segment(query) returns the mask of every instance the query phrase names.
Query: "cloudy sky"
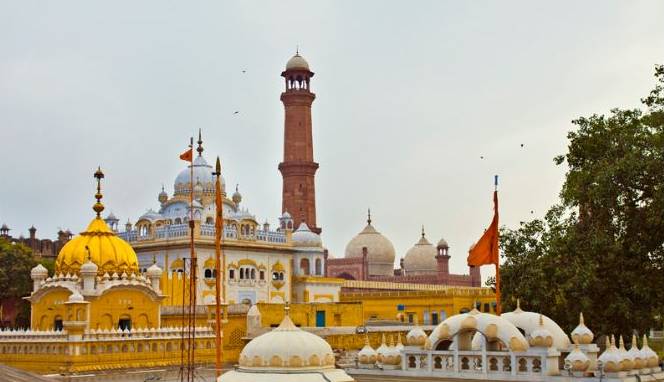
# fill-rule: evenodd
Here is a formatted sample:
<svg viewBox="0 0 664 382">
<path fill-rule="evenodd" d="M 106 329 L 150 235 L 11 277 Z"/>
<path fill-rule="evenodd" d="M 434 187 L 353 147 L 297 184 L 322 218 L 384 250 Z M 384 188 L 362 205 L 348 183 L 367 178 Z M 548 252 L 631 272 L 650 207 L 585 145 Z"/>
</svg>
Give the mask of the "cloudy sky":
<svg viewBox="0 0 664 382">
<path fill-rule="evenodd" d="M 501 223 L 514 228 L 521 221 L 541 216 L 556 199 L 566 168 L 554 166 L 551 158 L 566 151 L 566 134 L 573 118 L 618 107 L 634 107 L 653 86 L 654 64 L 664 62 L 664 3 L 635 1 L 501 2 L 272 1 L 242 1 L 53 1 L 0 1 L 0 217 L 18 236 L 34 223 L 40 237 L 54 237 L 58 227 L 81 231 L 93 215 L 93 170 L 100 164 L 106 173 L 104 204 L 124 221 L 134 220 L 149 207 L 158 208 L 156 197 L 162 184 L 172 193 L 173 180 L 184 164 L 177 158 L 194 132 L 202 128 L 208 160 L 220 154 L 229 186 L 239 182 L 245 205 L 260 219 L 275 222 L 281 207 L 281 179 L 277 167 L 282 155 L 283 117 L 281 71 L 297 45 L 315 73 L 311 88 L 318 94 L 313 109 L 315 156 L 320 165 L 316 180 L 319 223 L 332 256 L 342 256 L 346 242 L 365 225 L 367 206 L 372 208 L 374 225 L 394 242 L 399 258 L 416 242 L 422 224 L 432 242 L 445 237 L 451 245 L 451 270 L 464 273 L 466 250 L 491 220 L 492 175 L 500 173 Z"/>
</svg>

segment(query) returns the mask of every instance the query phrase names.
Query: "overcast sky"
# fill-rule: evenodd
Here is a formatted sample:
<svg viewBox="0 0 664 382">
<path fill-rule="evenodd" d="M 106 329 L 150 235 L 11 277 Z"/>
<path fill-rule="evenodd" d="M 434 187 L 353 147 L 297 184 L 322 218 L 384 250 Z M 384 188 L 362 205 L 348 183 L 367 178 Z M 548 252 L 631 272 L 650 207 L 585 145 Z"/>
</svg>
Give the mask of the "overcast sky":
<svg viewBox="0 0 664 382">
<path fill-rule="evenodd" d="M 191 135 L 201 127 L 208 161 L 220 154 L 229 188 L 239 182 L 245 205 L 260 219 L 275 223 L 281 207 L 281 178 L 277 168 L 283 148 L 283 107 L 279 99 L 283 84 L 280 74 L 297 45 L 315 73 L 311 89 L 318 95 L 313 106 L 314 151 L 320 166 L 316 179 L 318 224 L 323 228 L 323 240 L 333 256 L 343 256 L 345 245 L 365 224 L 367 206 L 371 208 L 375 227 L 393 241 L 399 258 L 418 240 L 421 224 L 434 244 L 443 236 L 451 245 L 451 271 L 466 273 L 466 251 L 491 221 L 492 175 L 500 174 L 501 224 L 515 228 L 520 221 L 542 216 L 557 199 L 566 168 L 553 165 L 552 157 L 565 152 L 571 119 L 620 107 L 635 107 L 653 86 L 654 64 L 664 62 L 664 2 L 618 1 L 495 2 L 277 1 L 270 2 L 244 1 L 20 1 L 0 1 L 0 220 L 24 236 L 32 223 L 38 228 L 38 236 L 54 238 L 59 226 L 79 233 L 93 216 L 94 170 L 100 164 L 106 174 L 104 204 L 124 221 L 134 220 L 149 208 L 158 208 L 157 195 L 163 182 L 169 194 L 183 163 L 177 158 Z"/>
</svg>

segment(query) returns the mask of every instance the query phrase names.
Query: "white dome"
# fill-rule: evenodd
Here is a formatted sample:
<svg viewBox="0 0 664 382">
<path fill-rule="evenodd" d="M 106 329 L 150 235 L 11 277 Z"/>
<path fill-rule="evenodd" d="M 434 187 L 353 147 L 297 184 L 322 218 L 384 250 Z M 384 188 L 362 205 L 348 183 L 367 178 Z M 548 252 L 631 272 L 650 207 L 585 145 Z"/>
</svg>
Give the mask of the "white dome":
<svg viewBox="0 0 664 382">
<path fill-rule="evenodd" d="M 424 330 L 420 326 L 416 326 L 409 331 L 406 336 L 406 342 L 408 346 L 415 346 L 422 347 L 425 343 L 427 339 L 427 336 Z"/>
<path fill-rule="evenodd" d="M 305 70 L 309 71 L 309 65 L 307 61 L 301 56 L 300 57 L 299 52 L 290 59 L 288 61 L 286 65 L 286 70 L 294 70 L 298 69 Z"/>
<path fill-rule="evenodd" d="M 334 368 L 335 358 L 332 349 L 328 343 L 320 337 L 300 329 L 295 326 L 287 314 L 279 326 L 271 331 L 255 338 L 246 345 L 240 354 L 239 361 L 240 369 L 262 370 L 279 369 L 323 369 Z"/>
<path fill-rule="evenodd" d="M 369 342 L 368 337 L 365 337 L 365 346 L 358 352 L 357 359 L 360 364 L 372 364 L 376 363 L 377 359 L 377 352 L 371 346 Z"/>
<path fill-rule="evenodd" d="M 85 301 L 83 296 L 76 290 L 70 296 L 69 295 L 68 302 L 73 303 L 83 302 Z"/>
<path fill-rule="evenodd" d="M 156 263 L 153 263 L 147 270 L 147 275 L 150 277 L 159 277 L 162 275 L 163 271 Z"/>
<path fill-rule="evenodd" d="M 501 317 L 507 320 L 517 327 L 524 331 L 526 336 L 531 337 L 535 331 L 539 328 L 539 322 L 540 316 L 542 317 L 543 327 L 549 332 L 553 339 L 553 346 L 560 351 L 567 351 L 571 342 L 563 330 L 557 323 L 548 317 L 539 313 L 523 311 L 520 307 L 518 302 L 517 307 L 513 312 L 503 313 Z"/>
<path fill-rule="evenodd" d="M 98 270 L 98 266 L 93 262 L 89 259 L 81 266 L 80 271 L 81 274 L 96 275 Z"/>
<path fill-rule="evenodd" d="M 593 332 L 585 325 L 584 320 L 583 313 L 580 313 L 579 320 L 579 324 L 571 333 L 572 340 L 580 344 L 588 344 L 592 343 L 594 336 Z"/>
<path fill-rule="evenodd" d="M 436 248 L 425 238 L 424 233 L 418 242 L 410 249 L 409 249 L 404 258 L 404 267 L 406 275 L 428 274 L 437 272 L 437 262 L 436 258 L 437 252 Z"/>
<path fill-rule="evenodd" d="M 621 371 L 621 359 L 620 354 L 618 350 L 613 342 L 609 342 L 608 335 L 606 338 L 606 347 L 604 352 L 600 356 L 597 360 L 602 362 L 604 367 L 605 372 L 617 372 Z"/>
<path fill-rule="evenodd" d="M 369 264 L 369 275 L 377 275 L 394 276 L 394 270 L 395 250 L 391 241 L 386 237 L 380 233 L 369 223 L 362 231 L 349 241 L 345 249 L 345 258 L 362 258 L 363 254 L 363 248 L 367 247 L 367 261 Z"/>
<path fill-rule="evenodd" d="M 315 233 L 310 230 L 306 223 L 302 222 L 296 231 L 292 235 L 292 239 L 295 246 L 300 247 L 322 247 L 322 241 L 319 235 Z"/>
<path fill-rule="evenodd" d="M 632 335 L 632 340 L 631 347 L 628 352 L 633 361 L 634 369 L 640 369 L 646 367 L 647 361 L 643 357 L 640 350 L 638 348 L 637 342 L 636 335 Z"/>
<path fill-rule="evenodd" d="M 215 175 L 212 175 L 213 167 L 209 165 L 203 156 L 199 155 L 194 159 L 193 166 L 193 175 L 194 183 L 199 182 L 201 183 L 205 191 L 214 192 Z M 179 173 L 176 178 L 174 183 L 176 192 L 182 188 L 188 190 L 190 186 L 191 172 L 189 165 Z M 221 176 L 222 190 L 225 188 L 225 179 Z"/>
<path fill-rule="evenodd" d="M 163 220 L 164 218 L 162 215 L 155 211 L 151 209 L 148 209 L 137 221 L 143 220 L 147 220 L 151 222 L 160 221 L 158 220 Z"/>
<path fill-rule="evenodd" d="M 444 238 L 441 238 L 438 243 L 437 246 L 439 248 L 449 248 L 449 246 L 447 242 Z"/>
<path fill-rule="evenodd" d="M 36 277 L 46 277 L 48 274 L 48 270 L 40 263 L 35 266 L 35 267 L 31 269 L 31 275 L 33 278 Z"/>
<path fill-rule="evenodd" d="M 567 357 L 565 358 L 565 362 L 570 364 L 572 371 L 583 372 L 587 370 L 590 365 L 590 361 L 588 357 L 580 350 L 578 344 L 575 344 L 573 351 L 569 353 Z"/>
<path fill-rule="evenodd" d="M 473 330 L 481 332 L 488 340 L 499 340 L 512 351 L 517 352 L 525 351 L 530 347 L 525 338 L 515 325 L 501 316 L 486 313 L 482 313 L 474 308 L 471 312 L 452 316 L 448 318 L 437 326 L 432 332 L 429 337 L 429 342 L 433 348 L 441 341 L 446 340 L 453 340 L 457 334 Z"/>
</svg>

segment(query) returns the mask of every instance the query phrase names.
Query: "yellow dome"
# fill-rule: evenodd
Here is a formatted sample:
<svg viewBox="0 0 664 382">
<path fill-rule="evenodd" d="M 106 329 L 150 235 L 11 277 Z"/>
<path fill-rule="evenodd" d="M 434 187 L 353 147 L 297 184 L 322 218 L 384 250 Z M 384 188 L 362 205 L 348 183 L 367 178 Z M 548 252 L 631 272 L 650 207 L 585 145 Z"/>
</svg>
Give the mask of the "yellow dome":
<svg viewBox="0 0 664 382">
<path fill-rule="evenodd" d="M 124 272 L 128 274 L 138 273 L 138 261 L 136 253 L 130 245 L 116 235 L 100 217 L 96 217 L 91 221 L 86 230 L 69 241 L 60 251 L 55 264 L 56 274 L 78 274 L 82 265 L 86 262 L 89 256 L 92 262 L 98 266 L 98 275 L 118 273 L 120 275 Z"/>
</svg>

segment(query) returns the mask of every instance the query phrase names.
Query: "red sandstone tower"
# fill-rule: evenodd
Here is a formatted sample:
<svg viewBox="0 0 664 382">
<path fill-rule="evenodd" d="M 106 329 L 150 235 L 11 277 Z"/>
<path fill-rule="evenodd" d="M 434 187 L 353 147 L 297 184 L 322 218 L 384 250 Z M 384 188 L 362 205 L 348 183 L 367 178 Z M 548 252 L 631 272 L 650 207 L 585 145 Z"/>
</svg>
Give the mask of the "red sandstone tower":
<svg viewBox="0 0 664 382">
<path fill-rule="evenodd" d="M 283 180 L 282 199 L 282 212 L 289 212 L 294 220 L 296 228 L 303 220 L 315 232 L 320 233 L 321 229 L 316 226 L 315 189 L 315 174 L 319 166 L 314 160 L 313 153 L 311 107 L 316 95 L 310 91 L 310 80 L 314 73 L 310 71 L 307 61 L 297 53 L 288 61 L 285 71 L 280 74 L 285 78 L 285 90 L 280 96 L 285 108 L 284 141 L 284 158 L 278 167 L 282 175 Z"/>
</svg>

